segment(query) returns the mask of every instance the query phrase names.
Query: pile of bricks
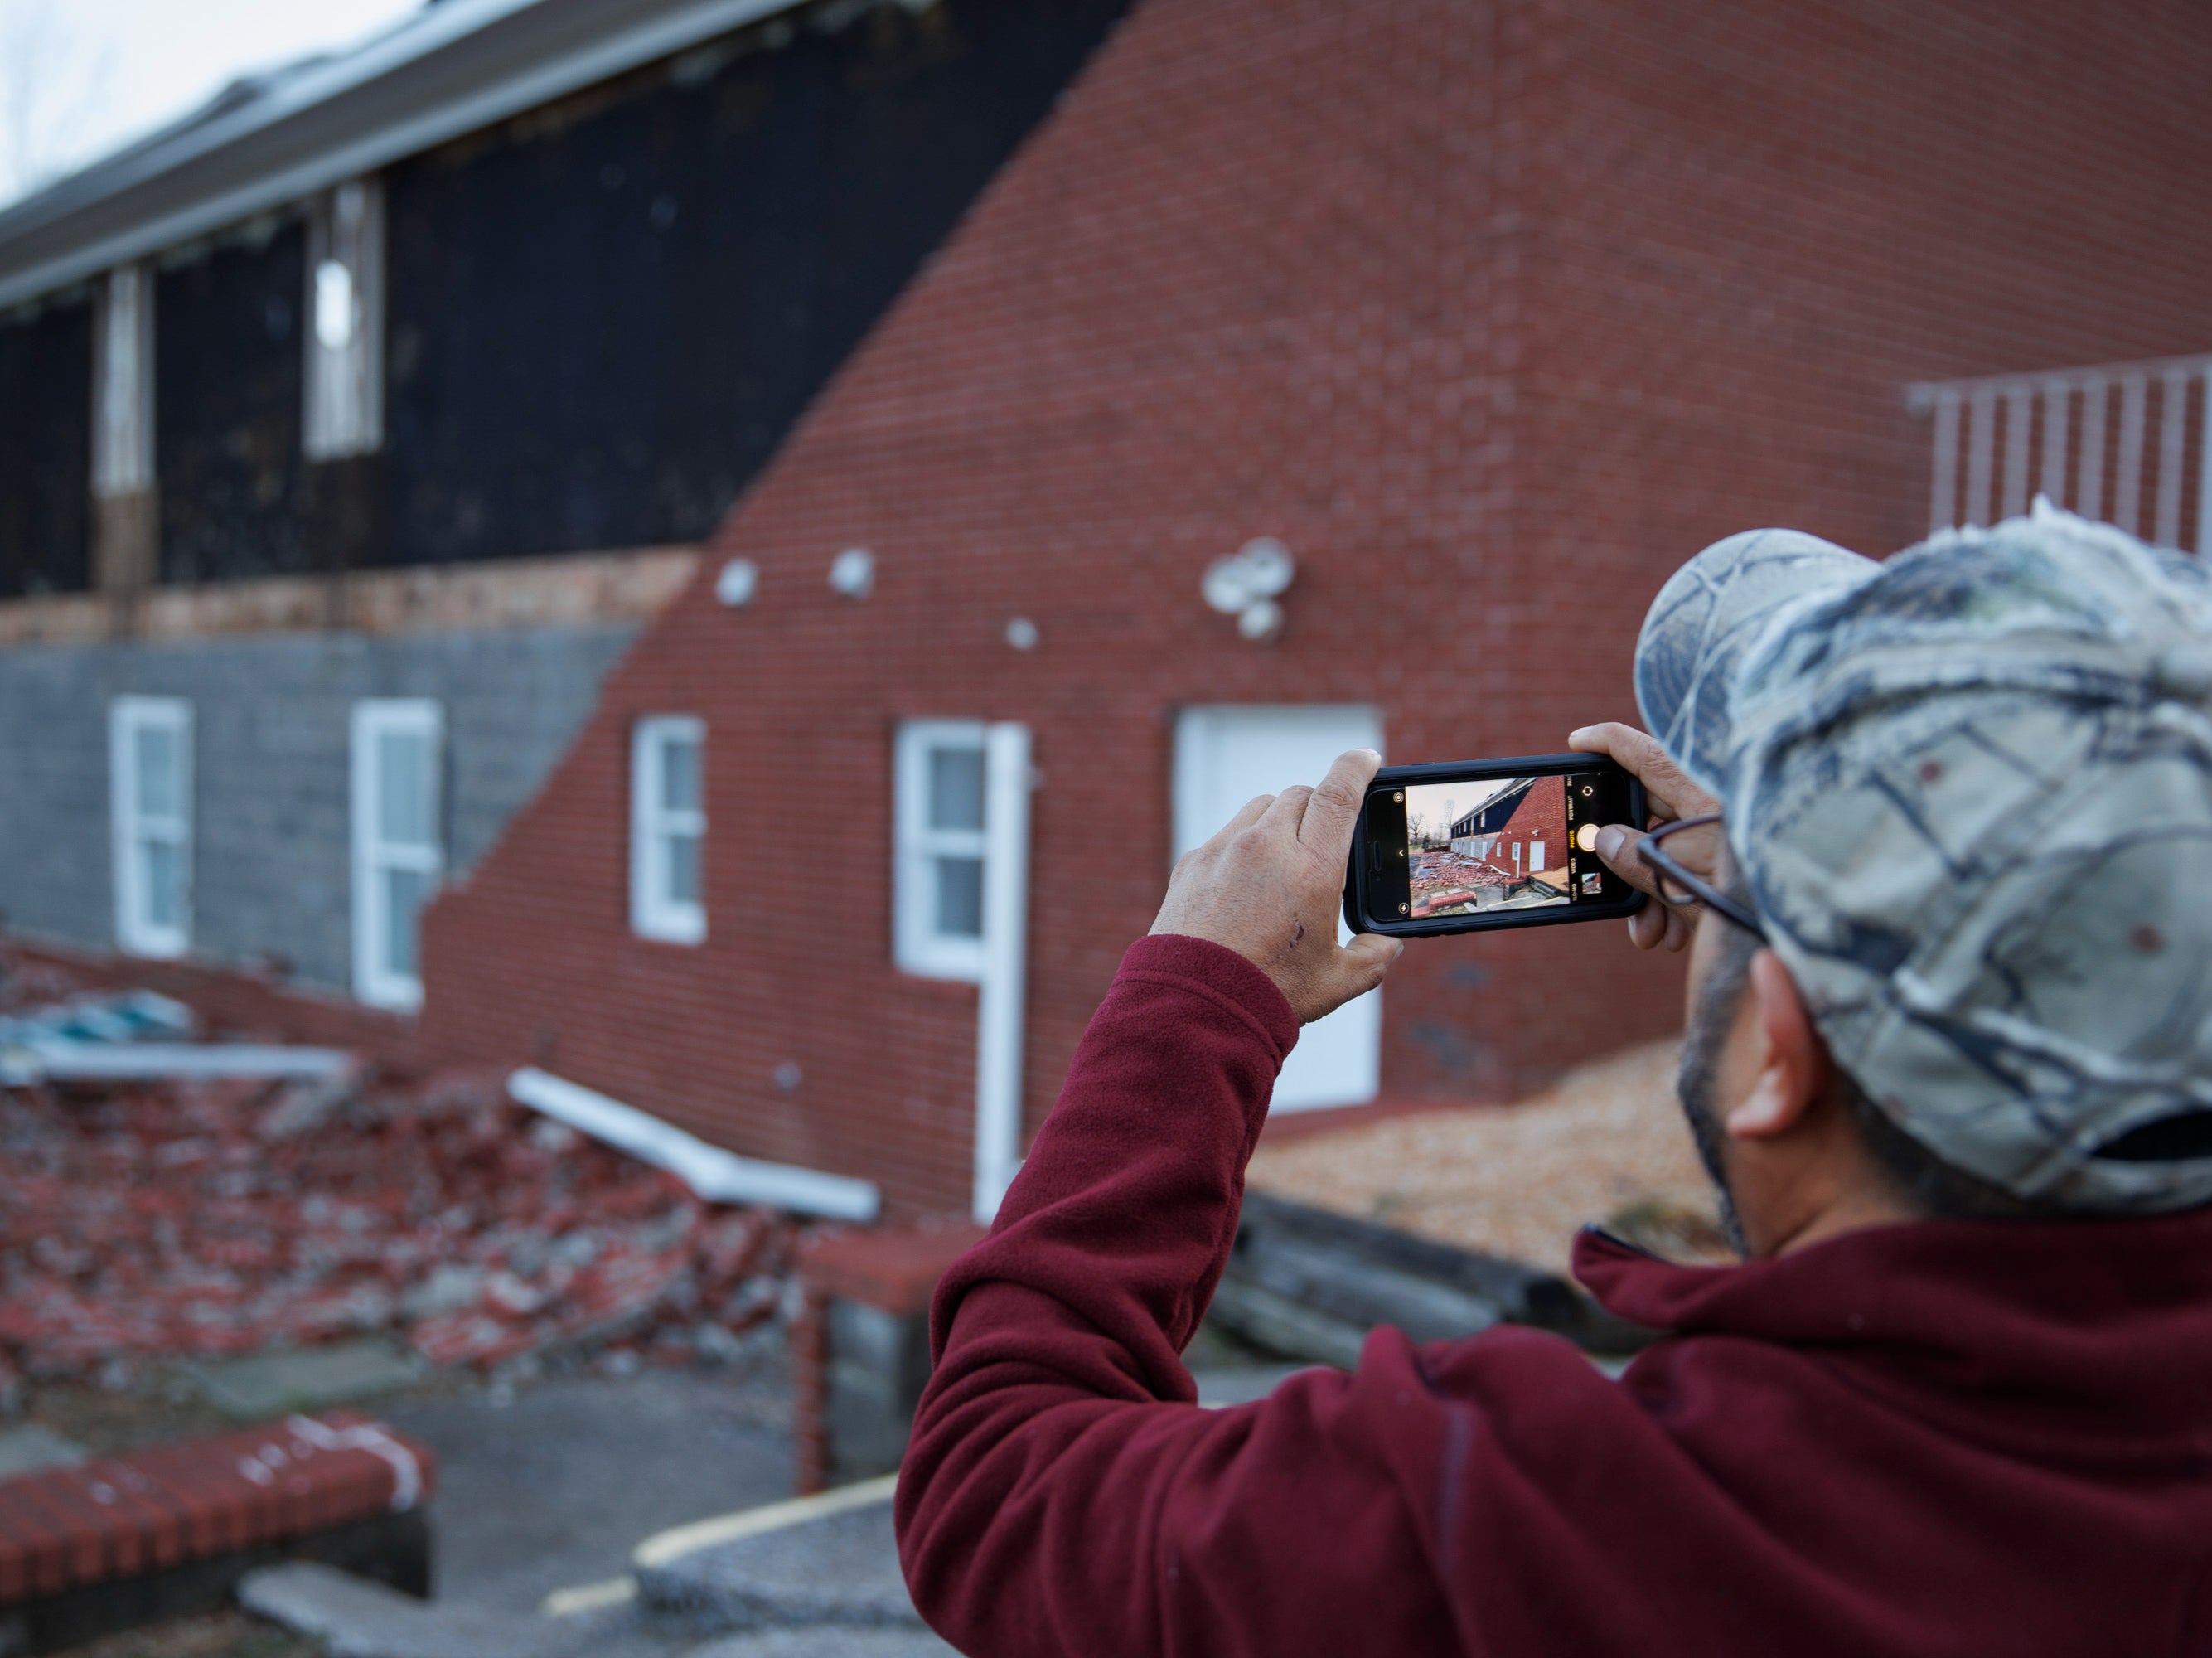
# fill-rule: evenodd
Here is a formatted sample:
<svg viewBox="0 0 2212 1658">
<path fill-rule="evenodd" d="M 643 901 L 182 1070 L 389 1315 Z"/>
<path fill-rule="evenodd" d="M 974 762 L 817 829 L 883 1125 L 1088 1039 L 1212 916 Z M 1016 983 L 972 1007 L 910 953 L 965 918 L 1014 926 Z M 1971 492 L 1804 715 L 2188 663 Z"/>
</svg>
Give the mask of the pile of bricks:
<svg viewBox="0 0 2212 1658">
<path fill-rule="evenodd" d="M 510 1103 L 492 1073 L 447 1072 L 416 1080 L 367 1070 L 339 1082 L 159 1082 L 0 1088 L 0 1362 L 35 1380 L 96 1377 L 122 1386 L 144 1361 L 303 1345 L 367 1332 L 392 1332 L 434 1363 L 491 1367 L 526 1356 L 620 1348 L 662 1362 L 732 1356 L 740 1333 L 773 1316 L 782 1301 L 793 1242 L 789 1224 L 769 1211 L 704 1205 L 674 1177 Z"/>
</svg>

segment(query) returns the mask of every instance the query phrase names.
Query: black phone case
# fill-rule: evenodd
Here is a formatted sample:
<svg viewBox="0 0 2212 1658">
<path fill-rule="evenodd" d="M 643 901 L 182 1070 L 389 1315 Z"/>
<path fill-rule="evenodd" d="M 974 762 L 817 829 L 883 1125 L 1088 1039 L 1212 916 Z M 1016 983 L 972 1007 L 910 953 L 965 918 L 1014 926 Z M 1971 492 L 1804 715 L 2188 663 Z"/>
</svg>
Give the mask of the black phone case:
<svg viewBox="0 0 2212 1658">
<path fill-rule="evenodd" d="M 1522 911 L 1503 916 L 1454 917 L 1419 921 L 1379 920 L 1368 915 L 1362 902 L 1366 853 L 1364 797 L 1358 827 L 1355 832 L 1348 862 L 1342 909 L 1346 923 L 1354 933 L 1380 933 L 1400 937 L 1429 936 L 1624 918 L 1639 911 L 1649 899 L 1644 893 L 1632 887 L 1626 898 L 1601 903 Z M 1501 758 L 1453 763 L 1382 767 L 1368 789 L 1391 784 L 1415 784 L 1480 776 L 1559 775 L 1616 764 L 1603 755 L 1578 753 Z M 1640 826 L 1648 815 L 1647 795 L 1639 779 L 1628 774 L 1631 822 Z"/>
</svg>

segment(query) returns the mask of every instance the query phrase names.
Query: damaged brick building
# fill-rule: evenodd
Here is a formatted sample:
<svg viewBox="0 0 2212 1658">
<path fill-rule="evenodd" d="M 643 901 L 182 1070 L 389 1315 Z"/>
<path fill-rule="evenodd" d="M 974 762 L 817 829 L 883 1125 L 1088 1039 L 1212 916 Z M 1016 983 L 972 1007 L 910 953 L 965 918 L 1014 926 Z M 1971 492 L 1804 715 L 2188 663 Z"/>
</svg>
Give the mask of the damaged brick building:
<svg viewBox="0 0 2212 1658">
<path fill-rule="evenodd" d="M 992 1208 L 1127 940 L 1147 926 L 1170 861 L 1242 803 L 1364 741 L 1403 761 L 1554 751 L 1572 726 L 1631 713 L 1626 657 L 1649 596 L 1686 554 L 1724 532 L 1784 521 L 1874 552 L 2024 507 L 2034 491 L 2179 546 L 2208 533 L 2206 360 L 2206 233 L 2175 210 L 2212 173 L 2200 91 L 2212 69 L 2212 13 L 2148 5 L 2114 18 L 2055 4 L 1485 0 L 1137 0 L 1135 4 L 939 3 L 777 11 L 522 109 L 317 183 L 305 206 L 207 228 L 199 252 L 126 278 L 97 235 L 43 302 L 0 217 L 0 302 L 33 302 L 0 337 L 7 375 L 50 375 L 83 443 L 5 406 L 9 465 L 49 479 L 0 520 L 9 581 L 90 590 L 11 602 L 0 664 L 0 758 L 34 781 L 0 827 L 0 901 L 22 927 L 106 943 L 112 896 L 82 844 L 173 845 L 175 819 L 104 788 L 105 729 L 180 730 L 117 696 L 196 702 L 191 935 L 151 939 L 219 959 L 277 948 L 307 977 L 343 984 L 363 888 L 422 898 L 419 1034 L 444 1051 L 542 1067 L 744 1153 L 873 1180 L 896 1212 Z M 1309 1031 L 1283 1080 L 1285 1109 L 1421 1097 L 1507 1097 L 1581 1057 L 1673 1026 L 1679 984 L 1610 930 L 1559 928 L 1423 946 L 1372 999 Z M 271 667 L 287 653 L 429 708 L 368 739 L 441 740 L 441 848 L 347 828 L 343 731 Z M 379 433 L 368 460 L 278 439 L 167 403 L 222 327 L 274 335 L 276 293 L 295 312 L 286 363 L 222 381 L 321 433 Z M 140 282 L 206 323 L 159 360 L 148 485 L 111 364 Z M 345 246 L 383 247 L 382 320 L 321 335 L 322 274 Z M 318 816 L 264 777 L 289 743 L 325 778 Z M 255 763 L 210 782 L 221 694 Z M 504 625 L 434 628 L 405 619 L 471 601 Z M 504 583 L 541 558 L 558 623 Z M 1599 1033 L 1554 1016 L 1565 984 L 1608 1015 Z M 264 825 L 217 855 L 218 809 Z M 725 118 L 759 141 L 699 161 Z M 489 0 L 447 0 L 426 17 L 468 23 Z M 447 681 L 390 653 L 452 657 Z M 258 301 L 223 272 L 267 271 Z"/>
<path fill-rule="evenodd" d="M 242 81 L 191 117 L 0 215 L 0 911 L 25 935 L 237 966 L 404 1011 L 420 1002 L 416 914 L 429 893 L 481 856 L 574 738 L 603 679 L 810 400 L 1057 95 L 1124 0 L 951 0 L 942 6 L 757 0 L 442 0 L 356 51 Z"/>
</svg>

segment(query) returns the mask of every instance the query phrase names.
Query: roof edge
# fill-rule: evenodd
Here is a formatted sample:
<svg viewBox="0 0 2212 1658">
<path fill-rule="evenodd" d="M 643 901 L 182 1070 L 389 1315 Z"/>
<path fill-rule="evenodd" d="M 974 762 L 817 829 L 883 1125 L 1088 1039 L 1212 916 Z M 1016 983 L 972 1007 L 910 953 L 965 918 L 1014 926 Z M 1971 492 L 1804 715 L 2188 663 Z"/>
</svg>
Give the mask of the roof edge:
<svg viewBox="0 0 2212 1658">
<path fill-rule="evenodd" d="M 181 121 L 0 214 L 0 308 L 12 307 L 118 265 L 192 240 L 803 3 L 801 0 L 449 0 L 339 58 L 312 67 L 230 113 Z"/>
</svg>

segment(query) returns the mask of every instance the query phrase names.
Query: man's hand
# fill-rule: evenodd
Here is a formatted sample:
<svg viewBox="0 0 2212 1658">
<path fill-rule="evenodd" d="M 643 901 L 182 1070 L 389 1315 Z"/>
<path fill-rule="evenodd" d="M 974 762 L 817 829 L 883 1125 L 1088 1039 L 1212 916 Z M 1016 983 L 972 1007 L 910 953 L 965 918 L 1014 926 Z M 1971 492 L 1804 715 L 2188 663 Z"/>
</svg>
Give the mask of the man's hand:
<svg viewBox="0 0 2212 1658">
<path fill-rule="evenodd" d="M 1209 841 L 1179 859 L 1152 933 L 1192 936 L 1223 945 L 1260 966 L 1281 990 L 1301 1023 L 1310 1023 L 1378 984 L 1403 948 L 1401 941 L 1379 935 L 1360 935 L 1346 947 L 1336 941 L 1348 851 L 1365 792 L 1381 763 L 1378 754 L 1361 748 L 1340 755 L 1317 788 L 1299 787 L 1254 799 Z"/>
<path fill-rule="evenodd" d="M 1614 722 L 1575 730 L 1568 741 L 1572 750 L 1606 754 L 1643 781 L 1653 819 L 1664 822 L 1719 811 L 1719 803 L 1682 772 L 1656 740 L 1635 728 Z M 1595 850 L 1602 860 L 1627 882 L 1659 899 L 1629 917 L 1629 935 L 1638 948 L 1680 951 L 1691 942 L 1695 912 L 1668 903 L 1658 892 L 1656 874 L 1641 857 L 1642 827 L 1607 825 L 1600 829 Z M 1711 873 L 1717 848 L 1713 831 L 1691 830 L 1668 843 L 1668 852 L 1695 874 Z"/>
</svg>

